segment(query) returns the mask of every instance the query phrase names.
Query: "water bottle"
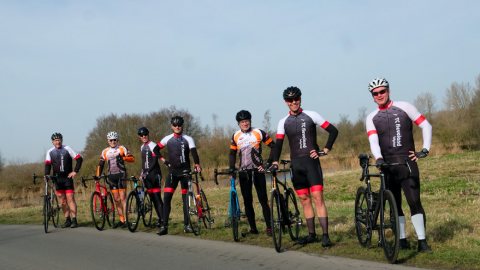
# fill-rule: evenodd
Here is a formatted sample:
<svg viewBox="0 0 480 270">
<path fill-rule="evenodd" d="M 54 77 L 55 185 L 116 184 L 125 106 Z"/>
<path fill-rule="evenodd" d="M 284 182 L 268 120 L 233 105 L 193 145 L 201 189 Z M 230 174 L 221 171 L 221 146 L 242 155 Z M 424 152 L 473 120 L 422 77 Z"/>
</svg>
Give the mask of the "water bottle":
<svg viewBox="0 0 480 270">
<path fill-rule="evenodd" d="M 195 196 L 196 200 L 197 206 L 201 208 L 202 207 L 201 204 L 201 200 L 200 195 L 197 195 Z"/>
<path fill-rule="evenodd" d="M 141 203 L 143 203 L 144 199 L 144 193 L 143 189 L 141 190 L 139 190 L 138 193 L 140 200 Z"/>
</svg>

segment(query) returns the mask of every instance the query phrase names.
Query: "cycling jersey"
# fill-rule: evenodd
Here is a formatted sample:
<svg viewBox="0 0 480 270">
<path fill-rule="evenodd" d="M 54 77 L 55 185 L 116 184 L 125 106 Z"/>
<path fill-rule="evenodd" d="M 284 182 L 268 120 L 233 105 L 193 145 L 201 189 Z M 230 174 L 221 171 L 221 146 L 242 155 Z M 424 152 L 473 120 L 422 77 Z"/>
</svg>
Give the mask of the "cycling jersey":
<svg viewBox="0 0 480 270">
<path fill-rule="evenodd" d="M 170 170 L 177 171 L 190 170 L 190 160 L 189 155 L 191 151 L 192 156 L 196 165 L 200 164 L 199 163 L 199 158 L 196 149 L 194 141 L 190 136 L 184 134 L 178 135 L 174 133 L 163 138 L 158 144 L 161 150 L 165 147 L 168 147 L 168 154 L 170 165 Z"/>
<path fill-rule="evenodd" d="M 258 168 L 259 166 L 263 164 L 261 142 L 263 142 L 272 149 L 275 144 L 265 131 L 257 128 L 252 127 L 249 131 L 245 132 L 241 130 L 236 131 L 232 136 L 231 142 L 229 159 L 230 167 L 233 168 L 235 167 L 235 162 L 237 150 L 239 157 L 239 169 L 241 170 Z M 271 150 L 269 160 L 266 162 L 272 164 L 273 154 L 274 151 Z"/>
<path fill-rule="evenodd" d="M 80 169 L 83 159 L 81 156 L 70 147 L 65 145 L 58 148 L 54 147 L 48 150 L 46 155 L 45 168 L 45 175 L 49 175 L 53 164 L 53 174 L 62 177 L 67 177 L 72 171 L 72 162 L 74 158 L 76 161 L 75 171 L 77 174 Z"/>
<path fill-rule="evenodd" d="M 108 168 L 108 174 L 118 174 L 122 173 L 126 176 L 126 170 L 125 166 L 124 161 L 130 162 L 134 162 L 135 160 L 134 158 L 127 148 L 121 145 L 118 145 L 114 147 L 109 147 L 103 150 L 100 157 L 100 161 L 97 170 L 97 177 L 102 173 L 105 162 L 107 160 Z M 117 156 L 121 156 L 118 159 Z"/>
<path fill-rule="evenodd" d="M 142 166 L 142 174 L 147 173 L 147 174 L 153 172 L 156 174 L 160 174 L 161 172 L 160 165 L 159 167 L 158 159 L 162 157 L 155 148 L 159 146 L 153 142 L 151 141 L 147 141 L 149 142 L 145 143 L 141 146 Z"/>
<path fill-rule="evenodd" d="M 423 137 L 423 148 L 429 149 L 431 144 L 432 134 L 432 128 L 428 121 L 422 116 L 414 106 L 406 102 L 396 101 L 391 101 L 384 107 L 380 107 L 368 115 L 366 122 L 366 127 L 369 138 L 372 153 L 376 159 L 382 157 L 387 160 L 392 157 L 405 157 L 410 155 L 409 151 L 415 151 L 412 128 L 412 121 L 422 129 Z"/>
<path fill-rule="evenodd" d="M 317 143 L 317 136 L 316 127 L 317 125 L 329 132 L 329 137 L 324 148 L 331 149 L 338 133 L 337 129 L 316 112 L 304 110 L 300 109 L 298 115 L 293 115 L 289 111 L 289 115 L 279 121 L 277 132 L 276 153 L 273 161 L 278 161 L 280 156 L 283 144 L 284 136 L 287 135 L 288 137 L 290 148 L 290 155 L 291 159 L 309 155 L 311 150 L 319 150 Z"/>
</svg>

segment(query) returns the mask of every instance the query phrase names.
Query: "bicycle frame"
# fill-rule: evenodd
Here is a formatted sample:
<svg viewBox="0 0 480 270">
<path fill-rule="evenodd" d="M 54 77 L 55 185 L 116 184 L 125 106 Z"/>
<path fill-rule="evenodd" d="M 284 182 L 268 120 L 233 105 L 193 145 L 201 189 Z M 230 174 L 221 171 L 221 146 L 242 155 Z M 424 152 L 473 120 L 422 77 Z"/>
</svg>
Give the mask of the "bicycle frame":
<svg viewBox="0 0 480 270">
<path fill-rule="evenodd" d="M 55 178 L 56 180 L 58 176 L 52 176 L 48 175 L 42 176 L 37 176 L 33 173 L 33 183 L 36 184 L 35 178 L 46 178 L 45 185 L 45 193 L 44 198 L 46 197 L 48 201 L 49 206 L 47 207 L 48 209 L 48 213 L 44 213 L 44 215 L 47 215 L 46 222 L 51 218 L 53 223 L 54 227 L 58 227 L 59 217 L 55 217 L 55 215 L 59 216 L 60 208 L 59 206 L 58 208 L 58 198 L 57 201 L 57 205 L 54 204 L 55 193 L 54 188 L 54 184 L 53 182 Z M 45 232 L 47 233 L 48 223 L 44 224 L 45 228 Z M 49 185 L 49 179 L 51 183 Z M 44 223 L 45 221 L 45 216 L 44 218 Z M 49 191 L 50 189 L 50 193 L 49 195 Z M 45 200 L 44 203 L 45 204 Z"/>
<path fill-rule="evenodd" d="M 108 217 L 111 212 L 115 213 L 116 207 L 115 203 L 111 203 L 110 208 L 107 208 L 107 199 L 108 201 L 107 194 L 108 194 L 112 195 L 107 190 L 107 189 L 106 185 L 109 184 L 108 178 L 109 177 L 104 174 L 98 178 L 95 175 L 91 178 L 85 179 L 81 176 L 81 181 L 84 188 L 88 188 L 87 187 L 85 183 L 87 181 L 94 180 L 96 181 L 95 186 L 95 192 L 98 192 L 100 195 L 100 209 L 97 209 L 104 212 L 105 216 L 107 216 Z M 98 182 L 99 178 L 103 178 L 103 185 Z M 96 205 L 97 201 L 97 199 L 95 196 L 94 204 Z M 114 226 L 114 218 L 113 218 L 111 226 Z M 108 218 L 107 221 L 110 225 L 110 221 Z"/>
</svg>

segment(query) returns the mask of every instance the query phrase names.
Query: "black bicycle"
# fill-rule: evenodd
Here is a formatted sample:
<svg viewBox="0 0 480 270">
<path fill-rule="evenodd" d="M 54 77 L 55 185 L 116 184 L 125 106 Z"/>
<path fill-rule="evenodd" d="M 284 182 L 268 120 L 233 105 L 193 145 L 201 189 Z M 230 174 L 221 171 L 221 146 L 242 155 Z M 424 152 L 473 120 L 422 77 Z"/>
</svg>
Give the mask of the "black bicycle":
<svg viewBox="0 0 480 270">
<path fill-rule="evenodd" d="M 107 177 L 104 173 L 100 178 L 103 178 L 103 186 L 96 181 L 96 190 L 92 193 L 90 201 L 90 208 L 91 212 L 92 220 L 95 226 L 99 230 L 103 230 L 106 220 L 110 227 L 115 227 L 115 206 L 111 192 L 107 190 L 106 184 L 109 184 Z M 82 176 L 81 179 L 82 185 L 87 189 L 85 182 L 92 180 L 99 180 L 94 176 L 93 178 L 85 179 Z"/>
<path fill-rule="evenodd" d="M 58 203 L 58 199 L 55 193 L 54 194 L 54 189 L 53 180 L 58 178 L 55 176 L 51 176 L 47 175 L 43 176 L 37 176 L 33 173 L 33 183 L 36 184 L 35 178 L 46 178 L 47 180 L 45 183 L 45 193 L 43 201 L 43 213 L 42 211 L 43 218 L 43 222 L 45 233 L 48 233 L 48 225 L 50 218 L 55 228 L 58 228 L 60 208 Z M 51 182 L 49 185 L 49 181 Z M 49 192 L 50 189 L 50 194 Z"/>
<path fill-rule="evenodd" d="M 134 182 L 134 189 L 128 194 L 126 204 L 126 210 L 125 208 L 127 226 L 130 232 L 135 232 L 139 223 L 140 216 L 142 216 L 143 223 L 146 228 L 150 226 L 152 218 L 153 207 L 152 206 L 152 202 L 150 198 L 146 193 L 145 185 L 138 185 L 139 180 L 134 177 L 136 176 L 131 176 L 131 178 L 126 180 Z"/>
<path fill-rule="evenodd" d="M 382 246 L 387 260 L 391 263 L 395 263 L 398 256 L 399 248 L 399 226 L 397 206 L 393 194 L 386 185 L 385 175 L 383 169 L 387 169 L 391 166 L 403 165 L 408 167 L 410 172 L 411 171 L 406 159 L 404 163 L 384 163 L 379 165 L 375 164 L 368 164 L 371 156 L 362 153 L 358 158 L 363 169 L 361 181 L 365 180 L 366 186 L 360 186 L 357 191 L 355 202 L 355 217 L 354 219 L 357 237 L 361 246 L 366 247 L 370 247 L 372 235 L 374 230 L 379 231 L 379 239 L 378 246 Z M 370 177 L 379 177 L 381 182 L 379 192 L 372 191 Z M 383 170 L 377 173 L 369 173 L 369 167 L 380 167 Z M 380 223 L 377 222 L 380 215 Z"/>
</svg>

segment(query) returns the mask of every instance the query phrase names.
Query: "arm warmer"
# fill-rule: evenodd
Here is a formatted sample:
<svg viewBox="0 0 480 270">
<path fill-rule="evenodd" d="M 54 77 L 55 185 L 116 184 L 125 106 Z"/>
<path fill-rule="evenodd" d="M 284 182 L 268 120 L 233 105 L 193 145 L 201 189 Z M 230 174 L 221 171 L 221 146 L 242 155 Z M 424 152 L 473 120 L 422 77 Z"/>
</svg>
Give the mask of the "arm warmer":
<svg viewBox="0 0 480 270">
<path fill-rule="evenodd" d="M 104 160 L 100 160 L 99 165 L 97 167 L 97 172 L 96 176 L 99 177 L 103 171 L 104 166 L 105 162 Z"/>
<path fill-rule="evenodd" d="M 196 148 L 191 148 L 190 150 L 193 158 L 194 160 L 195 165 L 199 164 L 199 158 Z"/>
<path fill-rule="evenodd" d="M 83 160 L 83 159 L 80 155 L 76 160 L 76 165 L 74 171 L 76 173 L 78 173 L 81 167 Z"/>
<path fill-rule="evenodd" d="M 282 151 L 283 145 L 283 143 L 284 139 L 281 139 L 277 138 L 275 145 L 275 147 L 272 151 L 274 152 L 273 158 L 273 162 L 278 162 Z"/>
<path fill-rule="evenodd" d="M 43 175 L 49 175 L 51 170 L 51 164 L 50 162 L 46 162 L 45 165 L 45 174 Z"/>
<path fill-rule="evenodd" d="M 336 139 L 338 135 L 338 129 L 331 124 L 329 124 L 325 129 L 329 134 L 329 136 L 326 144 L 325 147 L 326 148 L 330 150 L 331 150 Z"/>
<path fill-rule="evenodd" d="M 425 119 L 420 125 L 417 125 L 422 129 L 423 143 L 423 148 L 426 148 L 427 150 L 431 150 L 430 149 L 432 138 L 432 127 L 430 123 Z"/>
<path fill-rule="evenodd" d="M 236 150 L 230 149 L 229 156 L 229 167 L 231 168 L 235 168 L 235 165 L 237 152 Z"/>
</svg>

